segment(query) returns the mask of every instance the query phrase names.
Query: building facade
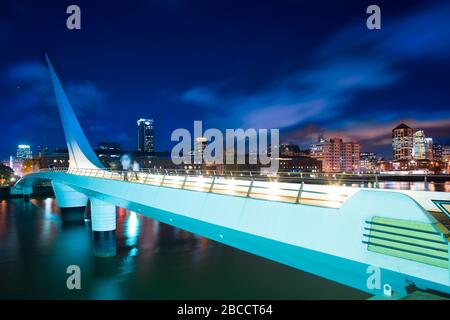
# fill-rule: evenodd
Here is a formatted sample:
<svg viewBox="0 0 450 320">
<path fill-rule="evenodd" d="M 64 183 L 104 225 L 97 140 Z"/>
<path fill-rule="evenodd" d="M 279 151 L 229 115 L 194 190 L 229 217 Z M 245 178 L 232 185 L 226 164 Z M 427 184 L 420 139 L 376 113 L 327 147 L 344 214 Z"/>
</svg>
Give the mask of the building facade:
<svg viewBox="0 0 450 320">
<path fill-rule="evenodd" d="M 279 152 L 281 157 L 290 157 L 299 156 L 301 153 L 301 151 L 298 145 L 294 144 L 283 143 L 281 144 L 280 145 L 280 150 Z"/>
<path fill-rule="evenodd" d="M 26 159 L 32 159 L 33 157 L 31 147 L 28 145 L 20 144 L 22 145 L 18 145 L 16 153 L 16 158 L 19 159 L 23 160 Z"/>
<path fill-rule="evenodd" d="M 311 157 L 303 156 L 296 156 L 292 157 L 281 157 L 279 160 L 279 170 L 282 172 L 313 172 L 313 173 L 322 171 L 322 162 L 318 160 Z"/>
<path fill-rule="evenodd" d="M 406 125 L 402 123 L 396 127 L 392 131 L 392 136 L 393 158 L 395 160 L 408 160 L 406 161 L 412 160 L 413 156 L 413 129 Z"/>
<path fill-rule="evenodd" d="M 154 123 L 153 119 L 140 119 L 137 121 L 138 133 L 138 146 L 137 150 L 140 152 L 154 152 Z"/>
<path fill-rule="evenodd" d="M 433 160 L 438 161 L 442 161 L 443 159 L 443 149 L 442 145 L 438 144 L 433 144 Z"/>
<path fill-rule="evenodd" d="M 425 147 L 426 145 L 425 152 L 425 159 L 432 161 L 433 159 L 433 139 L 428 137 L 429 138 L 425 138 Z"/>
<path fill-rule="evenodd" d="M 360 147 L 358 143 L 354 142 L 345 142 L 340 138 L 334 138 L 327 140 L 320 138 L 318 143 L 312 145 L 310 156 L 322 162 L 322 171 L 325 172 L 336 172 L 334 173 L 343 172 L 354 173 L 359 172 L 360 166 Z"/>
<path fill-rule="evenodd" d="M 378 164 L 379 160 L 378 156 L 373 152 L 360 152 L 360 172 L 363 173 L 375 173 L 380 171 Z"/>
<path fill-rule="evenodd" d="M 447 166 L 447 168 L 450 168 L 450 146 L 442 146 L 442 160 Z"/>
<path fill-rule="evenodd" d="M 194 141 L 194 148 L 193 152 L 194 160 L 194 164 L 201 164 L 205 162 L 204 151 L 206 147 L 208 142 L 207 138 L 203 137 L 196 137 Z"/>
<path fill-rule="evenodd" d="M 426 159 L 427 151 L 427 144 L 425 135 L 423 130 L 418 130 L 414 133 L 413 140 L 413 159 L 417 160 L 421 160 Z"/>
</svg>

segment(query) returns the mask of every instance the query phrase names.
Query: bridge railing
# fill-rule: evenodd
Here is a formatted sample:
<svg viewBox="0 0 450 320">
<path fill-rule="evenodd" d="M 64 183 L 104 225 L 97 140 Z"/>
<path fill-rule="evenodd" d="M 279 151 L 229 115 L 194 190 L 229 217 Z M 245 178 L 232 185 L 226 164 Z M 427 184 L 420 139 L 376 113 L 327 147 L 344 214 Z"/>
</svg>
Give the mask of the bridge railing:
<svg viewBox="0 0 450 320">
<path fill-rule="evenodd" d="M 137 171 L 129 171 L 109 169 L 88 169 L 55 168 L 47 170 L 98 178 L 116 180 L 182 189 L 262 199 L 295 203 L 306 204 L 338 208 L 345 202 L 348 197 L 355 193 L 358 189 L 352 187 L 362 187 L 375 188 L 384 187 L 382 183 L 393 183 L 382 181 L 387 176 L 375 175 L 331 174 L 317 173 L 297 173 L 287 172 L 274 175 L 264 175 L 259 172 L 243 171 L 220 172 L 213 170 L 194 170 L 158 169 L 154 168 Z M 402 182 L 394 182 L 396 189 L 402 189 Z M 425 177 L 424 184 L 428 182 Z"/>
<path fill-rule="evenodd" d="M 303 181 L 294 176 L 285 175 L 268 176 L 253 172 L 230 172 L 226 174 L 212 170 L 203 171 L 193 170 L 148 169 L 137 171 L 129 171 L 106 169 L 84 169 L 62 168 L 40 170 L 43 171 L 63 172 L 71 174 L 96 178 L 117 180 L 159 186 L 212 193 L 261 199 L 294 203 L 314 205 L 336 208 L 340 207 L 347 198 L 357 190 L 331 183 L 335 188 L 324 189 L 323 185 L 314 185 L 305 183 L 309 177 L 303 177 Z"/>
</svg>

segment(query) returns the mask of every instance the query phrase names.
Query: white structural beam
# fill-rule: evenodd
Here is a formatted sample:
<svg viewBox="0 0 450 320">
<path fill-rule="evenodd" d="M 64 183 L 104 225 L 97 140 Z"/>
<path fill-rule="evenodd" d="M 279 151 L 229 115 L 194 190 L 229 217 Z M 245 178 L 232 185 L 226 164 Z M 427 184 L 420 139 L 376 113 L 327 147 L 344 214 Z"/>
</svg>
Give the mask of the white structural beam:
<svg viewBox="0 0 450 320">
<path fill-rule="evenodd" d="M 88 197 L 84 194 L 63 183 L 55 181 L 51 181 L 52 185 L 55 195 L 57 203 L 59 208 L 67 208 L 86 207 L 88 201 Z"/>
<path fill-rule="evenodd" d="M 80 125 L 55 71 L 47 55 L 46 58 L 55 95 L 57 104 L 62 122 L 68 148 L 69 156 L 69 168 L 87 168 L 92 169 L 104 167 L 99 160 L 92 149 Z"/>
<path fill-rule="evenodd" d="M 116 229 L 116 209 L 115 205 L 109 203 L 95 198 L 90 198 L 91 208 L 91 213 L 92 231 L 111 231 Z"/>
</svg>

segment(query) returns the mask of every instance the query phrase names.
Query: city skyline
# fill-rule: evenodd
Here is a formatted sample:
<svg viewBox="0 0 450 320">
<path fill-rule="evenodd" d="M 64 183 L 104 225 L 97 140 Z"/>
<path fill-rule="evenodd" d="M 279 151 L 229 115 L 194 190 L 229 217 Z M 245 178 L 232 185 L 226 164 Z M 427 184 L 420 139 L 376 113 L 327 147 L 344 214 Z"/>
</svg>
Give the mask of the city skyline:
<svg viewBox="0 0 450 320">
<path fill-rule="evenodd" d="M 42 54 L 48 51 L 63 76 L 62 80 L 89 139 L 94 146 L 103 141 L 117 141 L 127 149 L 135 149 L 135 122 L 140 116 L 153 118 L 159 124 L 154 140 L 158 150 L 171 150 L 170 133 L 178 127 L 190 128 L 193 120 L 203 120 L 207 127 L 227 128 L 276 127 L 281 128 L 281 141 L 296 143 L 304 148 L 314 142 L 321 133 L 330 138 L 335 136 L 359 141 L 362 151 L 373 151 L 385 157 L 391 157 L 391 129 L 402 121 L 415 129 L 421 129 L 437 143 L 448 144 L 450 139 L 450 124 L 448 80 L 438 76 L 450 70 L 448 41 L 450 28 L 446 13 L 450 12 L 449 3 L 442 2 L 411 1 L 407 4 L 380 2 L 384 17 L 383 30 L 369 33 L 364 24 L 366 3 L 313 5 L 288 3 L 284 8 L 252 3 L 240 4 L 240 14 L 234 14 L 236 6 L 216 2 L 214 11 L 206 2 L 196 10 L 186 7 L 182 1 L 170 4 L 138 2 L 130 14 L 125 13 L 121 5 L 110 4 L 108 16 L 102 15 L 99 4 L 79 1 L 83 16 L 83 28 L 77 32 L 65 29 L 65 5 L 36 4 L 31 2 L 18 3 L 6 1 L 0 11 L 2 30 L 8 31 L 0 34 L 11 45 L 3 51 L 0 63 L 0 103 L 3 107 L 3 127 L 6 133 L 0 139 L 0 157 L 7 158 L 19 144 L 59 146 L 65 145 Z M 36 32 L 52 35 L 51 40 L 36 37 L 32 26 L 36 26 Z M 319 14 L 324 18 L 313 21 L 307 17 Z M 304 31 L 314 29 L 314 37 Z M 119 22 L 110 24 L 111 16 Z"/>
<path fill-rule="evenodd" d="M 170 152 L 170 150 L 161 150 L 155 147 L 153 143 L 154 139 L 154 123 L 152 119 L 146 119 L 140 118 L 137 122 L 138 132 L 137 137 L 138 142 L 137 146 L 133 146 L 127 151 L 150 152 Z M 436 145 L 441 146 L 441 147 L 450 145 L 450 143 L 446 144 L 441 143 L 438 141 L 434 141 L 433 137 L 427 136 L 422 128 L 410 128 L 406 123 L 401 123 L 390 129 L 392 134 L 397 128 L 404 126 L 411 130 L 410 160 L 415 159 L 421 159 L 415 156 L 415 152 L 414 149 L 416 146 L 415 136 L 420 133 L 426 141 L 431 142 L 431 148 Z M 359 143 L 358 139 L 347 139 L 345 134 L 339 136 L 327 134 L 323 132 L 317 135 L 317 139 L 313 141 L 304 149 L 300 148 L 300 144 L 294 143 L 287 141 L 281 141 L 279 146 L 288 145 L 299 147 L 299 151 L 310 150 L 314 149 L 314 145 L 328 140 L 338 139 L 345 140 L 344 143 Z M 57 151 L 66 149 L 66 146 L 57 145 L 51 146 L 42 143 L 35 146 L 32 145 L 16 144 L 16 148 L 27 147 L 33 152 L 36 151 L 37 155 L 41 153 L 41 148 L 46 148 L 48 153 L 51 150 Z M 98 144 L 91 144 L 94 149 L 108 149 L 110 144 L 121 150 L 122 146 L 121 142 L 98 139 Z M 390 154 L 387 156 L 381 156 L 387 160 L 402 160 L 402 158 L 396 158 L 395 156 L 394 137 L 392 136 L 389 143 L 390 148 Z M 149 128 L 147 141 L 148 147 L 146 151 L 141 124 L 146 122 L 146 126 Z M 379 154 L 372 150 L 361 150 L 360 153 L 370 153 Z M 193 143 L 192 150 L 196 150 L 197 141 Z M 206 139 L 202 137 L 202 142 L 207 143 Z M 11 152 L 7 157 L 13 156 L 13 152 Z M 424 156 L 423 159 L 428 158 Z M 16 149 L 12 151 L 16 152 Z"/>
</svg>

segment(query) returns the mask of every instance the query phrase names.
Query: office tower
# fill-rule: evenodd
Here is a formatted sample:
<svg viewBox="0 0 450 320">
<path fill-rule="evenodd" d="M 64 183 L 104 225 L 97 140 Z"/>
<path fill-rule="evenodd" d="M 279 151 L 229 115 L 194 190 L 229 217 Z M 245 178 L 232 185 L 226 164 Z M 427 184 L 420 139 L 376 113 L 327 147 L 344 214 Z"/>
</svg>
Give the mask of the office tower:
<svg viewBox="0 0 450 320">
<path fill-rule="evenodd" d="M 442 161 L 448 163 L 450 166 L 450 146 L 443 146 L 442 149 Z"/>
<path fill-rule="evenodd" d="M 38 156 L 41 157 L 49 153 L 49 149 L 48 146 L 43 145 L 39 145 L 38 148 Z"/>
<path fill-rule="evenodd" d="M 154 150 L 154 123 L 153 119 L 140 119 L 137 121 L 138 131 L 138 151 L 143 152 L 153 152 Z"/>
<path fill-rule="evenodd" d="M 299 155 L 301 151 L 298 145 L 295 144 L 283 143 L 280 146 L 280 156 L 289 157 L 297 156 Z"/>
<path fill-rule="evenodd" d="M 194 154 L 194 162 L 195 164 L 199 164 L 203 163 L 204 159 L 203 158 L 203 153 L 207 145 L 207 138 L 203 137 L 197 137 L 196 139 L 195 137 Z"/>
<path fill-rule="evenodd" d="M 358 172 L 360 165 L 360 147 L 358 143 L 354 142 L 345 142 L 340 138 L 333 138 L 328 141 L 322 138 L 320 138 L 318 143 L 312 145 L 311 150 L 311 157 L 322 161 L 322 172 Z"/>
<path fill-rule="evenodd" d="M 373 173 L 377 171 L 377 165 L 378 159 L 377 155 L 373 152 L 360 152 L 360 172 L 363 173 Z"/>
<path fill-rule="evenodd" d="M 425 158 L 428 160 L 432 161 L 433 159 L 433 139 L 431 138 L 425 138 Z"/>
<path fill-rule="evenodd" d="M 438 144 L 433 144 L 433 159 L 436 161 L 442 161 L 443 157 L 443 149 L 442 145 Z"/>
<path fill-rule="evenodd" d="M 426 138 L 423 130 L 418 130 L 414 133 L 413 140 L 413 159 L 418 160 L 422 160 L 426 159 L 426 155 L 427 145 Z"/>
<path fill-rule="evenodd" d="M 31 147 L 28 145 L 20 144 L 22 145 L 18 145 L 16 154 L 16 158 L 19 159 L 30 159 L 32 158 L 32 154 Z"/>
<path fill-rule="evenodd" d="M 312 144 L 310 149 L 310 153 L 311 157 L 312 157 L 322 162 L 323 162 L 324 155 L 322 154 L 324 153 L 325 139 L 321 136 L 320 136 L 317 143 Z"/>
<path fill-rule="evenodd" d="M 393 158 L 395 160 L 412 160 L 413 138 L 413 130 L 408 126 L 402 123 L 396 127 L 392 131 L 392 136 Z"/>
</svg>

